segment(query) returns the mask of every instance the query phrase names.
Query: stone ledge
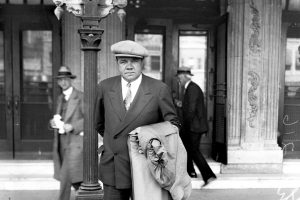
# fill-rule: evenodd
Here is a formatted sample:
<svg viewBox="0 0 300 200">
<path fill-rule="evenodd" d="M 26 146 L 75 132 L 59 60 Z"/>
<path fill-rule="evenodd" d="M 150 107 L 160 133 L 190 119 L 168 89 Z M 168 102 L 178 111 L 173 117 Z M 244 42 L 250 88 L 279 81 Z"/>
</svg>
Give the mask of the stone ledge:
<svg viewBox="0 0 300 200">
<path fill-rule="evenodd" d="M 282 169 L 282 163 L 274 164 L 251 163 L 253 164 L 248 163 L 230 164 L 232 163 L 225 165 L 221 165 L 221 169 L 220 170 L 221 174 L 259 174 L 263 173 L 268 174 L 281 174 L 283 170 Z"/>
<path fill-rule="evenodd" d="M 249 163 L 250 164 L 254 163 L 271 164 L 276 163 L 274 164 L 282 163 L 283 161 L 283 155 L 282 150 L 278 149 L 274 150 L 245 150 L 242 149 L 238 150 L 228 150 L 228 163 L 233 164 L 238 164 L 242 163 L 245 164 Z"/>
</svg>

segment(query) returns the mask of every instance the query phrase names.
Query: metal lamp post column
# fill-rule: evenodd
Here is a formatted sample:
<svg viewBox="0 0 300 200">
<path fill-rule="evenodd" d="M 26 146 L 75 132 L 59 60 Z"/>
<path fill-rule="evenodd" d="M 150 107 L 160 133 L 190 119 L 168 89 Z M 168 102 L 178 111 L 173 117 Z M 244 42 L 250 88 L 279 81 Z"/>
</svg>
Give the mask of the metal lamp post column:
<svg viewBox="0 0 300 200">
<path fill-rule="evenodd" d="M 98 137 L 96 132 L 94 128 L 94 122 L 93 111 L 97 79 L 97 53 L 100 49 L 99 46 L 101 42 L 101 36 L 104 31 L 99 29 L 85 28 L 85 24 L 89 24 L 90 19 L 82 18 L 83 27 L 79 31 L 80 36 L 82 45 L 82 49 L 84 53 L 84 93 L 85 91 L 84 100 L 84 133 L 85 131 L 84 140 L 84 153 L 83 162 L 84 166 L 83 182 L 79 190 L 76 195 L 76 200 L 84 200 L 103 199 L 103 192 L 101 187 L 98 181 L 98 173 L 97 160 L 98 162 L 97 153 Z"/>
</svg>

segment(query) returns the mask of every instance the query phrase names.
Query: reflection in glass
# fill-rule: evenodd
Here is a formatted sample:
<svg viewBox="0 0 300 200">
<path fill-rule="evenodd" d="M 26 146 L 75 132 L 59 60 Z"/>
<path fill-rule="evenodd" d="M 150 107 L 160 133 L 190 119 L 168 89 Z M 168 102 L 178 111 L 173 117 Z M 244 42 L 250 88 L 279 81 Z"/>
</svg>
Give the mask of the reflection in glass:
<svg viewBox="0 0 300 200">
<path fill-rule="evenodd" d="M 22 32 L 22 82 L 22 90 L 21 101 L 22 105 L 21 114 L 22 123 L 21 124 L 22 138 L 24 139 L 28 138 L 45 139 L 51 138 L 50 130 L 47 129 L 49 120 L 52 114 L 52 94 L 53 90 L 52 81 L 52 31 L 36 31 L 28 30 Z"/>
<path fill-rule="evenodd" d="M 288 38 L 287 41 L 286 52 L 285 75 L 284 103 L 284 114 L 282 124 L 283 122 L 283 128 L 281 136 L 281 144 L 280 144 L 284 151 L 284 156 L 288 158 L 300 158 L 300 38 Z"/>
<path fill-rule="evenodd" d="M 0 124 L 1 128 L 0 133 L 0 139 L 5 139 L 6 137 L 6 118 L 5 107 L 6 103 L 5 98 L 5 87 L 4 72 L 5 74 L 4 65 L 4 36 L 3 31 L 0 31 Z"/>
<path fill-rule="evenodd" d="M 191 79 L 200 86 L 203 91 L 204 94 L 206 94 L 206 70 L 207 48 L 207 34 L 195 35 L 196 34 L 192 32 L 190 33 L 194 35 L 180 35 L 179 38 L 179 67 L 185 66 L 191 68 L 191 72 L 195 75 Z"/>
<path fill-rule="evenodd" d="M 135 34 L 135 41 L 139 43 L 145 47 L 149 52 L 149 56 L 145 58 L 145 65 L 143 71 L 144 74 L 156 79 L 161 80 L 162 80 L 163 56 L 163 35 L 161 34 Z"/>
</svg>

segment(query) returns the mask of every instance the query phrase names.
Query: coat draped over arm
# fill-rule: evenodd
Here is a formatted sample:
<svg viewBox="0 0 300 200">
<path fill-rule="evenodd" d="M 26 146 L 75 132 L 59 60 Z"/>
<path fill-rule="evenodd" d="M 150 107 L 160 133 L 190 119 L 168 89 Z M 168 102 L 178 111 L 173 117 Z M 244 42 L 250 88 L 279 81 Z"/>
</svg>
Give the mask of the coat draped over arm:
<svg viewBox="0 0 300 200">
<path fill-rule="evenodd" d="M 134 130 L 130 133 L 128 142 L 130 159 L 131 159 L 131 165 L 133 185 L 133 195 L 135 200 L 141 199 L 148 200 L 152 199 L 161 200 L 167 200 L 171 199 L 176 200 L 186 200 L 190 196 L 192 188 L 191 181 L 186 169 L 187 163 L 187 154 L 178 133 L 178 129 L 168 121 L 150 125 L 142 126 Z M 151 144 L 153 140 L 158 140 L 161 144 L 157 147 L 152 146 Z"/>
</svg>

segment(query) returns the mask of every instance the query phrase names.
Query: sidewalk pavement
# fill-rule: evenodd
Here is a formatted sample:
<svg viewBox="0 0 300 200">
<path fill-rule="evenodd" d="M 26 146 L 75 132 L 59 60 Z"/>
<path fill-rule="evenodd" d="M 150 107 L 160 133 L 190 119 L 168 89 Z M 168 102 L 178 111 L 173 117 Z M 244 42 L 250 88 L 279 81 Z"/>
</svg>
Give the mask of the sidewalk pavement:
<svg viewBox="0 0 300 200">
<path fill-rule="evenodd" d="M 199 178 L 192 179 L 193 191 L 189 199 L 190 200 L 238 200 L 242 199 L 249 200 L 300 200 L 300 175 L 299 171 L 300 165 L 300 161 L 296 161 L 283 161 L 283 174 L 220 174 L 220 164 L 214 162 L 210 162 L 211 167 L 217 176 L 217 180 L 211 183 L 204 188 L 202 188 L 203 182 L 198 171 Z M 53 166 L 52 161 L 21 161 L 0 161 L 0 200 L 56 200 L 57 198 L 59 187 L 59 182 L 53 179 Z M 72 200 L 75 200 L 75 194 L 72 190 Z"/>
<path fill-rule="evenodd" d="M 279 189 L 281 188 L 265 189 L 262 188 L 258 189 L 199 189 L 193 190 L 189 200 L 249 200 L 296 200 L 300 199 L 300 185 L 299 188 L 289 188 Z M 56 190 L 44 191 L 46 190 L 31 191 L 27 190 L 25 191 L 0 191 L 0 199 L 3 200 L 56 200 L 57 195 L 58 191 Z M 73 190 L 71 200 L 75 200 L 75 194 Z"/>
</svg>

